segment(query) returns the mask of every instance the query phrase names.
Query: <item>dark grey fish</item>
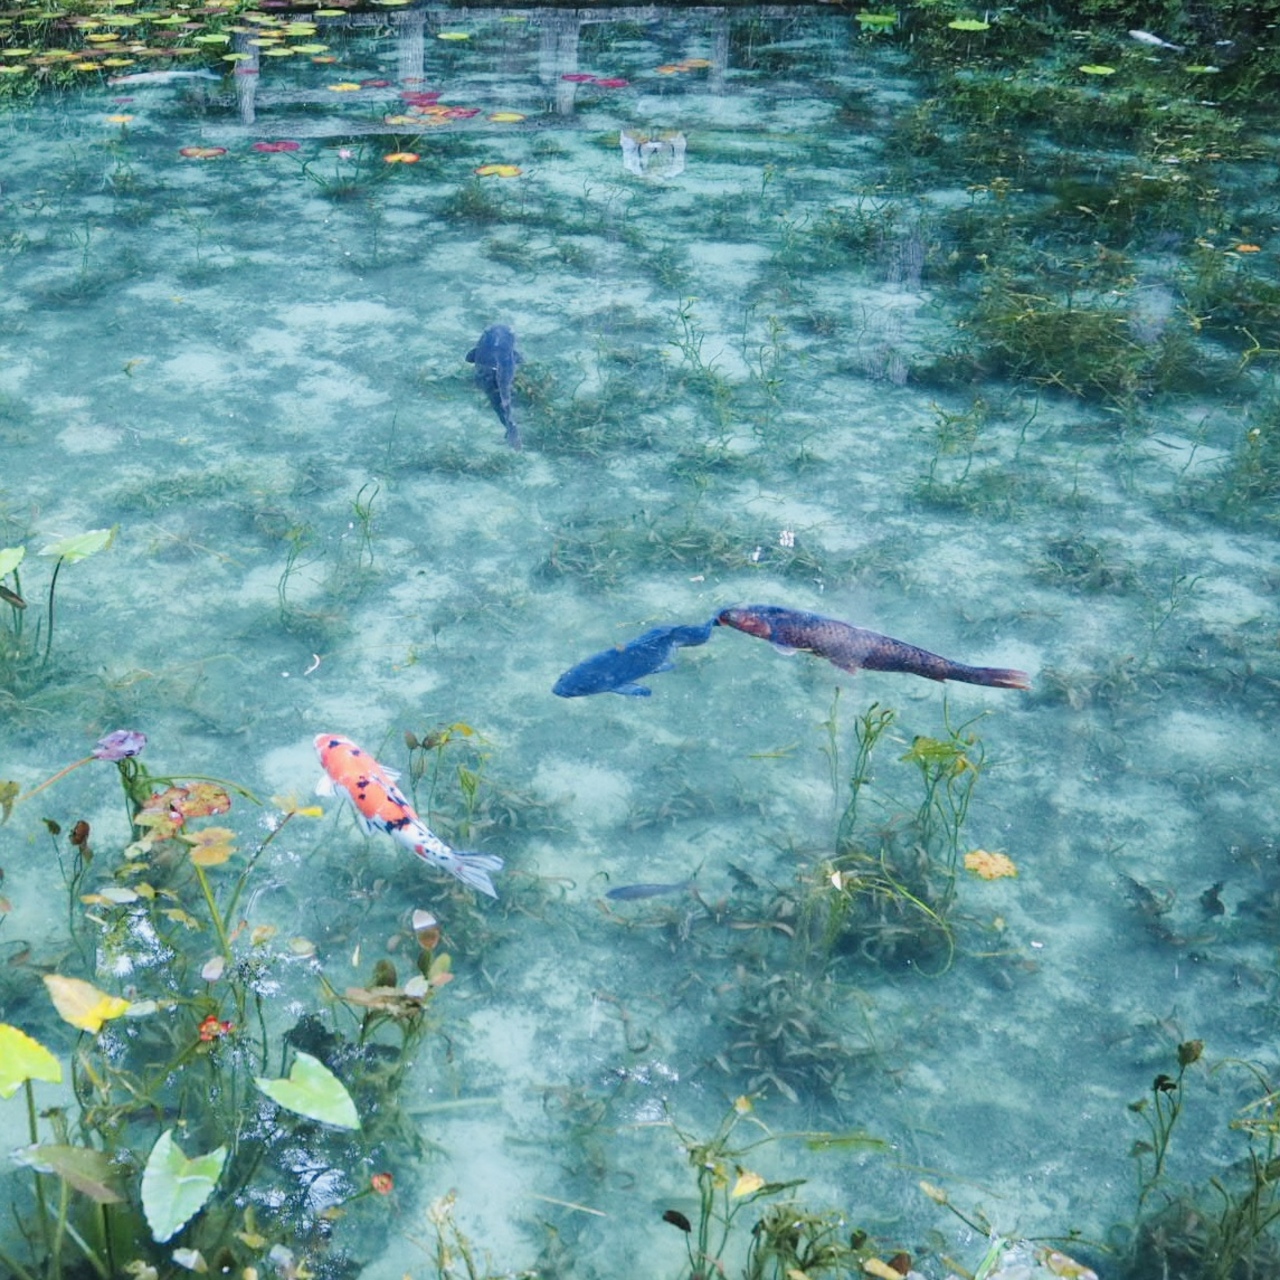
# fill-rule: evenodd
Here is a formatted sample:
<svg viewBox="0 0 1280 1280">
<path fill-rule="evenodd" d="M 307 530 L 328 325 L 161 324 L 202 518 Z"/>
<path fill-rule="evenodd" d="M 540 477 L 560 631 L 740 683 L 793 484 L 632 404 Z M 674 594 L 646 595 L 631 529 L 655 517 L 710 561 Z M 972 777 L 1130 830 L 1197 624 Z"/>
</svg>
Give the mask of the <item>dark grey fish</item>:
<svg viewBox="0 0 1280 1280">
<path fill-rule="evenodd" d="M 498 323 L 485 329 L 476 345 L 466 354 L 465 359 L 475 365 L 475 381 L 486 393 L 494 410 L 505 428 L 507 442 L 514 450 L 522 447 L 519 431 L 512 411 L 512 393 L 516 369 L 523 359 L 516 347 L 514 330 Z"/>
<path fill-rule="evenodd" d="M 679 893 L 689 888 L 693 881 L 686 881 L 671 883 L 644 883 L 622 886 L 609 890 L 604 895 L 607 899 L 627 901 L 638 900 Z"/>
<path fill-rule="evenodd" d="M 634 697 L 649 697 L 652 690 L 635 682 L 641 677 L 674 669 L 671 653 L 677 647 L 703 645 L 710 639 L 713 622 L 695 626 L 677 625 L 654 628 L 626 644 L 597 653 L 562 674 L 553 687 L 553 693 L 562 697 L 576 697 L 608 692 Z"/>
</svg>

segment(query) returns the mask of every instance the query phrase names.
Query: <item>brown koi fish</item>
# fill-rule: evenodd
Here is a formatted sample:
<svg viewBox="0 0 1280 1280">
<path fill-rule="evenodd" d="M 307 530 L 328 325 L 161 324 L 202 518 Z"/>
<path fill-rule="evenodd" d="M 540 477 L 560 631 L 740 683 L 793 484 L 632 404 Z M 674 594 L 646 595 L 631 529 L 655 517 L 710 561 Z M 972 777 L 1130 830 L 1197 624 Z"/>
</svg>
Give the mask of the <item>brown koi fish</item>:
<svg viewBox="0 0 1280 1280">
<path fill-rule="evenodd" d="M 785 650 L 803 650 L 822 657 L 848 673 L 861 669 L 910 673 L 938 681 L 952 680 L 981 685 L 1026 690 L 1030 688 L 1027 674 L 1019 670 L 978 667 L 958 663 L 902 641 L 825 616 L 768 605 L 745 605 L 722 610 L 715 619 L 718 625 L 728 626 L 768 641 Z"/>
</svg>

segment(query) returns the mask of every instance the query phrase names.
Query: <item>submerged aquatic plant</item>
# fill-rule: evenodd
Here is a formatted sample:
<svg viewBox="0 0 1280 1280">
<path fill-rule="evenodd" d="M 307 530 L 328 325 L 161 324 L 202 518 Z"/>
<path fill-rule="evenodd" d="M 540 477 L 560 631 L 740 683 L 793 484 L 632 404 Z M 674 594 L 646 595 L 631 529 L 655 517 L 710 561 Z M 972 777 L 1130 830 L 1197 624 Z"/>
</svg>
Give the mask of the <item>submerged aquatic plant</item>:
<svg viewBox="0 0 1280 1280">
<path fill-rule="evenodd" d="M 38 687 L 48 667 L 54 639 L 56 591 L 59 575 L 64 564 L 75 564 L 109 547 L 114 540 L 118 526 L 63 538 L 41 549 L 37 554 L 55 561 L 44 597 L 44 613 L 31 628 L 27 621 L 29 602 L 24 595 L 20 568 L 24 562 L 26 549 L 22 546 L 0 548 L 0 692 L 18 696 Z M 6 577 L 13 583 L 12 587 L 5 585 Z"/>
<path fill-rule="evenodd" d="M 375 972 L 374 986 L 337 993 L 322 979 L 318 993 L 331 1012 L 331 1028 L 311 1012 L 282 1021 L 270 999 L 284 965 L 316 952 L 306 938 L 275 948 L 275 926 L 243 919 L 240 912 L 263 856 L 294 820 L 318 813 L 282 800 L 249 848 L 241 850 L 237 831 L 201 821 L 231 812 L 234 793 L 253 799 L 243 786 L 148 774 L 138 762 L 142 736 L 122 731 L 107 735 L 89 757 L 117 763 L 131 817 L 133 839 L 108 866 L 99 850 L 100 883 L 87 885 L 88 856 L 67 881 L 73 937 L 87 930 L 94 936 L 81 974 L 69 972 L 65 956 L 43 980 L 53 1009 L 80 1037 L 59 1051 L 56 1032 L 35 1037 L 36 1028 L 0 1025 L 0 1099 L 26 1092 L 30 1144 L 18 1154 L 33 1179 L 17 1205 L 27 1224 L 22 1236 L 0 1238 L 0 1268 L 20 1280 L 172 1274 L 171 1268 L 239 1275 L 270 1269 L 295 1276 L 325 1264 L 335 1275 L 352 1265 L 331 1238 L 339 1216 L 374 1213 L 395 1179 L 386 1169 L 406 1140 L 395 1100 L 434 996 L 450 980 L 451 964 L 432 921 L 415 919 L 421 974 L 398 988 L 393 973 Z M 40 1113 L 33 1092 L 38 1081 L 57 1083 L 70 1065 L 70 1103 Z M 80 823 L 71 839 L 87 855 L 88 824 Z M 181 1135 L 163 1119 L 176 1113 L 184 1121 Z M 117 994 L 118 973 L 129 973 L 129 987 Z M 387 1044 L 384 1027 L 399 1034 Z"/>
</svg>

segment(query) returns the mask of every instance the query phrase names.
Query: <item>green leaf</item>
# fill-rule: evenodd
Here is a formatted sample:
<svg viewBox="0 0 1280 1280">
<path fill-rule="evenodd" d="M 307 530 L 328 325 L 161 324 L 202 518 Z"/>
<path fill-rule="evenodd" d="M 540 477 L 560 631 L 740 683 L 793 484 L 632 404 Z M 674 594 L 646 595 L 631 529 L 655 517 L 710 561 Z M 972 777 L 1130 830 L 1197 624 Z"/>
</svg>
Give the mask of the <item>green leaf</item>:
<svg viewBox="0 0 1280 1280">
<path fill-rule="evenodd" d="M 0 578 L 16 569 L 23 559 L 25 554 L 25 547 L 12 547 L 8 548 L 0 548 Z"/>
<path fill-rule="evenodd" d="M 110 546 L 118 529 L 119 525 L 106 529 L 93 530 L 64 538 L 41 549 L 39 555 L 63 559 L 69 564 L 73 564 L 90 556 Z"/>
<path fill-rule="evenodd" d="M 188 1159 L 173 1140 L 173 1129 L 161 1133 L 152 1149 L 142 1176 L 142 1203 L 147 1222 L 157 1243 L 163 1243 L 171 1238 L 203 1207 L 213 1193 L 227 1156 L 227 1148 L 221 1147 L 210 1153 Z"/>
<path fill-rule="evenodd" d="M 0 1098 L 10 1098 L 26 1080 L 40 1080 L 58 1084 L 62 1081 L 62 1066 L 49 1050 L 17 1028 L 7 1024 L 0 1024 Z"/>
<path fill-rule="evenodd" d="M 975 32 L 988 30 L 990 24 L 982 20 L 961 18 L 952 21 L 947 25 L 950 29 Z"/>
<path fill-rule="evenodd" d="M 883 30 L 891 28 L 896 24 L 897 18 L 896 13 L 874 13 L 867 11 L 861 11 L 854 15 L 858 23 L 865 29 L 876 29 Z"/>
<path fill-rule="evenodd" d="M 1106 76 L 1114 74 L 1115 68 L 1101 64 L 1088 64 L 1082 65 L 1078 68 L 1082 73 L 1098 76 Z"/>
<path fill-rule="evenodd" d="M 100 1204 L 121 1203 L 125 1198 L 116 1185 L 120 1171 L 107 1153 L 90 1148 L 67 1145 L 38 1145 L 19 1149 L 12 1154 L 15 1162 L 29 1166 L 41 1172 L 54 1174 L 62 1178 L 73 1188 L 81 1192 Z"/>
<path fill-rule="evenodd" d="M 14 805 L 20 793 L 20 785 L 12 781 L 2 781 L 0 785 L 0 825 L 7 821 Z M 1 1092 L 0 1096 L 4 1096 Z"/>
<path fill-rule="evenodd" d="M 299 1051 L 288 1077 L 275 1079 L 255 1078 L 257 1087 L 280 1106 L 312 1119 L 340 1128 L 359 1129 L 360 1121 L 353 1101 L 341 1081 L 316 1058 Z"/>
</svg>

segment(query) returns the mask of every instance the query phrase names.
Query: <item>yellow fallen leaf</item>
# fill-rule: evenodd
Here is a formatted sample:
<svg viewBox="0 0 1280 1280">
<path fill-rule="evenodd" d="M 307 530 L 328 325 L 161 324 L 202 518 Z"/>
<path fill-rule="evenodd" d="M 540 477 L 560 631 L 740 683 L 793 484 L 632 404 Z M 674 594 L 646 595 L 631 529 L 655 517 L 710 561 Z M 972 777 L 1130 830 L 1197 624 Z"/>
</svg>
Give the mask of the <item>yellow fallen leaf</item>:
<svg viewBox="0 0 1280 1280">
<path fill-rule="evenodd" d="M 62 1018 L 72 1025 L 95 1034 L 100 1030 L 104 1022 L 123 1015 L 131 1006 L 127 1000 L 103 992 L 84 980 L 52 974 L 44 976 L 44 981 L 57 1011 Z"/>
<path fill-rule="evenodd" d="M 757 1173 L 745 1170 L 739 1169 L 737 1179 L 730 1193 L 731 1198 L 738 1198 L 753 1194 L 761 1189 L 765 1184 L 765 1179 Z"/>
</svg>

